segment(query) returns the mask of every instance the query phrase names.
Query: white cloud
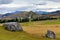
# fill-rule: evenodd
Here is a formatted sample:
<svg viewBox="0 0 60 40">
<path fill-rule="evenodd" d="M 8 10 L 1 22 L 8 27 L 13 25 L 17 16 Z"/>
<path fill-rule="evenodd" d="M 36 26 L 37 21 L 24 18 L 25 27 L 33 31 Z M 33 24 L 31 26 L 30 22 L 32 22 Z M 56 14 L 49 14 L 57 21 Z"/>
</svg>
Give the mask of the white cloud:
<svg viewBox="0 0 60 40">
<path fill-rule="evenodd" d="M 0 7 L 0 13 L 5 13 L 14 11 L 18 10 L 23 11 L 30 11 L 30 10 L 34 11 L 38 10 L 39 11 L 46 11 L 50 12 L 53 11 L 60 10 L 60 1 L 58 0 L 20 0 L 16 1 L 18 0 L 13 0 L 13 2 L 12 2 L 8 4 L 9 3 L 5 4 L 1 4 Z M 1 2 L 1 1 L 0 0 L 0 2 Z"/>
<path fill-rule="evenodd" d="M 50 9 L 50 11 L 55 10 L 55 9 L 59 9 L 60 7 L 59 3 L 60 5 L 59 1 L 58 3 L 49 1 L 46 1 L 46 5 L 37 5 L 36 8 L 42 9 L 47 9 L 49 11 L 48 9 Z M 51 9 L 52 9 L 53 10 L 51 10 Z M 46 11 L 47 10 L 45 10 L 45 11 Z"/>
</svg>

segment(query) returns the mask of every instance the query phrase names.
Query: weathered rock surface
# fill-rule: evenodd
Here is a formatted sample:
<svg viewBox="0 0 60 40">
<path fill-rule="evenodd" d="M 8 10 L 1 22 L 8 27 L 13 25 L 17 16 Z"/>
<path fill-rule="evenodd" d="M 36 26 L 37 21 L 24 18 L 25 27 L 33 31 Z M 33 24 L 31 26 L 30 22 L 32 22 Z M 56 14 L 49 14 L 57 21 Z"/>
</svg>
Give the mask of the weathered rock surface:
<svg viewBox="0 0 60 40">
<path fill-rule="evenodd" d="M 48 30 L 45 36 L 48 38 L 50 38 L 55 39 L 56 37 L 54 32 L 49 30 Z"/>
<path fill-rule="evenodd" d="M 6 22 L 8 23 L 4 23 L 3 25 L 6 30 L 11 31 L 22 31 L 23 30 L 21 26 L 20 26 L 18 22 Z"/>
</svg>

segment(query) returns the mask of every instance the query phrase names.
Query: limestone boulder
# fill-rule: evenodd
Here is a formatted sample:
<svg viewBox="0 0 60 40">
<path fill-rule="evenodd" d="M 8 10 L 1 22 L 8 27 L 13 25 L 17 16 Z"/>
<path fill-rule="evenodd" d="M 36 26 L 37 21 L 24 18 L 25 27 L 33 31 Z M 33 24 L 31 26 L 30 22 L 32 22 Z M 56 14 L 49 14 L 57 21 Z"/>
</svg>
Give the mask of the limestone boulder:
<svg viewBox="0 0 60 40">
<path fill-rule="evenodd" d="M 47 32 L 45 36 L 48 38 L 50 38 L 55 39 L 56 37 L 55 33 L 53 31 L 47 30 Z"/>
<path fill-rule="evenodd" d="M 8 23 L 4 23 L 3 25 L 6 30 L 11 31 L 23 31 L 22 27 L 20 26 L 18 22 L 6 22 Z"/>
</svg>

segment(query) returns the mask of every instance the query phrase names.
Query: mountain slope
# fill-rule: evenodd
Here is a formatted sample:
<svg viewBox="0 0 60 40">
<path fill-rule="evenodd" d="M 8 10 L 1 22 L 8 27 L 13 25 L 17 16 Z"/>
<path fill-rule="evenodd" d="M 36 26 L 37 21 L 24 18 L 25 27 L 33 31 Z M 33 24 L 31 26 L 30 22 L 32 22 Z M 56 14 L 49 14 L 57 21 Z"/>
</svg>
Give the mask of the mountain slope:
<svg viewBox="0 0 60 40">
<path fill-rule="evenodd" d="M 55 18 L 60 18 L 60 11 L 56 11 L 54 12 L 52 12 L 45 15 Z"/>
<path fill-rule="evenodd" d="M 30 12 L 25 11 L 19 12 L 18 10 L 17 12 L 9 13 L 2 15 L 2 18 L 5 19 L 9 19 L 22 18 L 29 18 L 30 17 L 35 18 L 39 18 L 37 17 L 42 18 L 48 18 L 46 17 L 53 18 L 60 18 L 60 11 L 58 11 L 47 13 L 43 12 L 43 14 L 42 15 L 40 11 L 38 12 L 28 11 Z M 5 16 L 5 17 L 4 18 L 4 16 Z"/>
<path fill-rule="evenodd" d="M 4 19 L 8 19 L 11 18 L 9 19 L 20 18 L 27 18 L 31 17 L 36 18 L 41 15 L 37 14 L 36 13 L 31 11 L 29 12 L 24 11 L 24 12 L 17 13 L 4 17 Z"/>
</svg>

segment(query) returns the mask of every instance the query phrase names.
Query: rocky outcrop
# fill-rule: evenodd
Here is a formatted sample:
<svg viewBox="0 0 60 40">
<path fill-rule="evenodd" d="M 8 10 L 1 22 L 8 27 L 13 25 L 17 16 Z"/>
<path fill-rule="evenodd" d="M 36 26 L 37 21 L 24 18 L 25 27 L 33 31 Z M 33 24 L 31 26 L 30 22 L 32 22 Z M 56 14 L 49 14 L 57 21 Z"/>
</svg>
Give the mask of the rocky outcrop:
<svg viewBox="0 0 60 40">
<path fill-rule="evenodd" d="M 23 30 L 21 26 L 20 26 L 18 22 L 7 22 L 9 23 L 4 23 L 3 25 L 6 30 L 11 31 L 22 31 Z"/>
<path fill-rule="evenodd" d="M 50 38 L 55 39 L 56 37 L 54 32 L 49 30 L 48 30 L 45 36 L 48 38 Z"/>
</svg>

